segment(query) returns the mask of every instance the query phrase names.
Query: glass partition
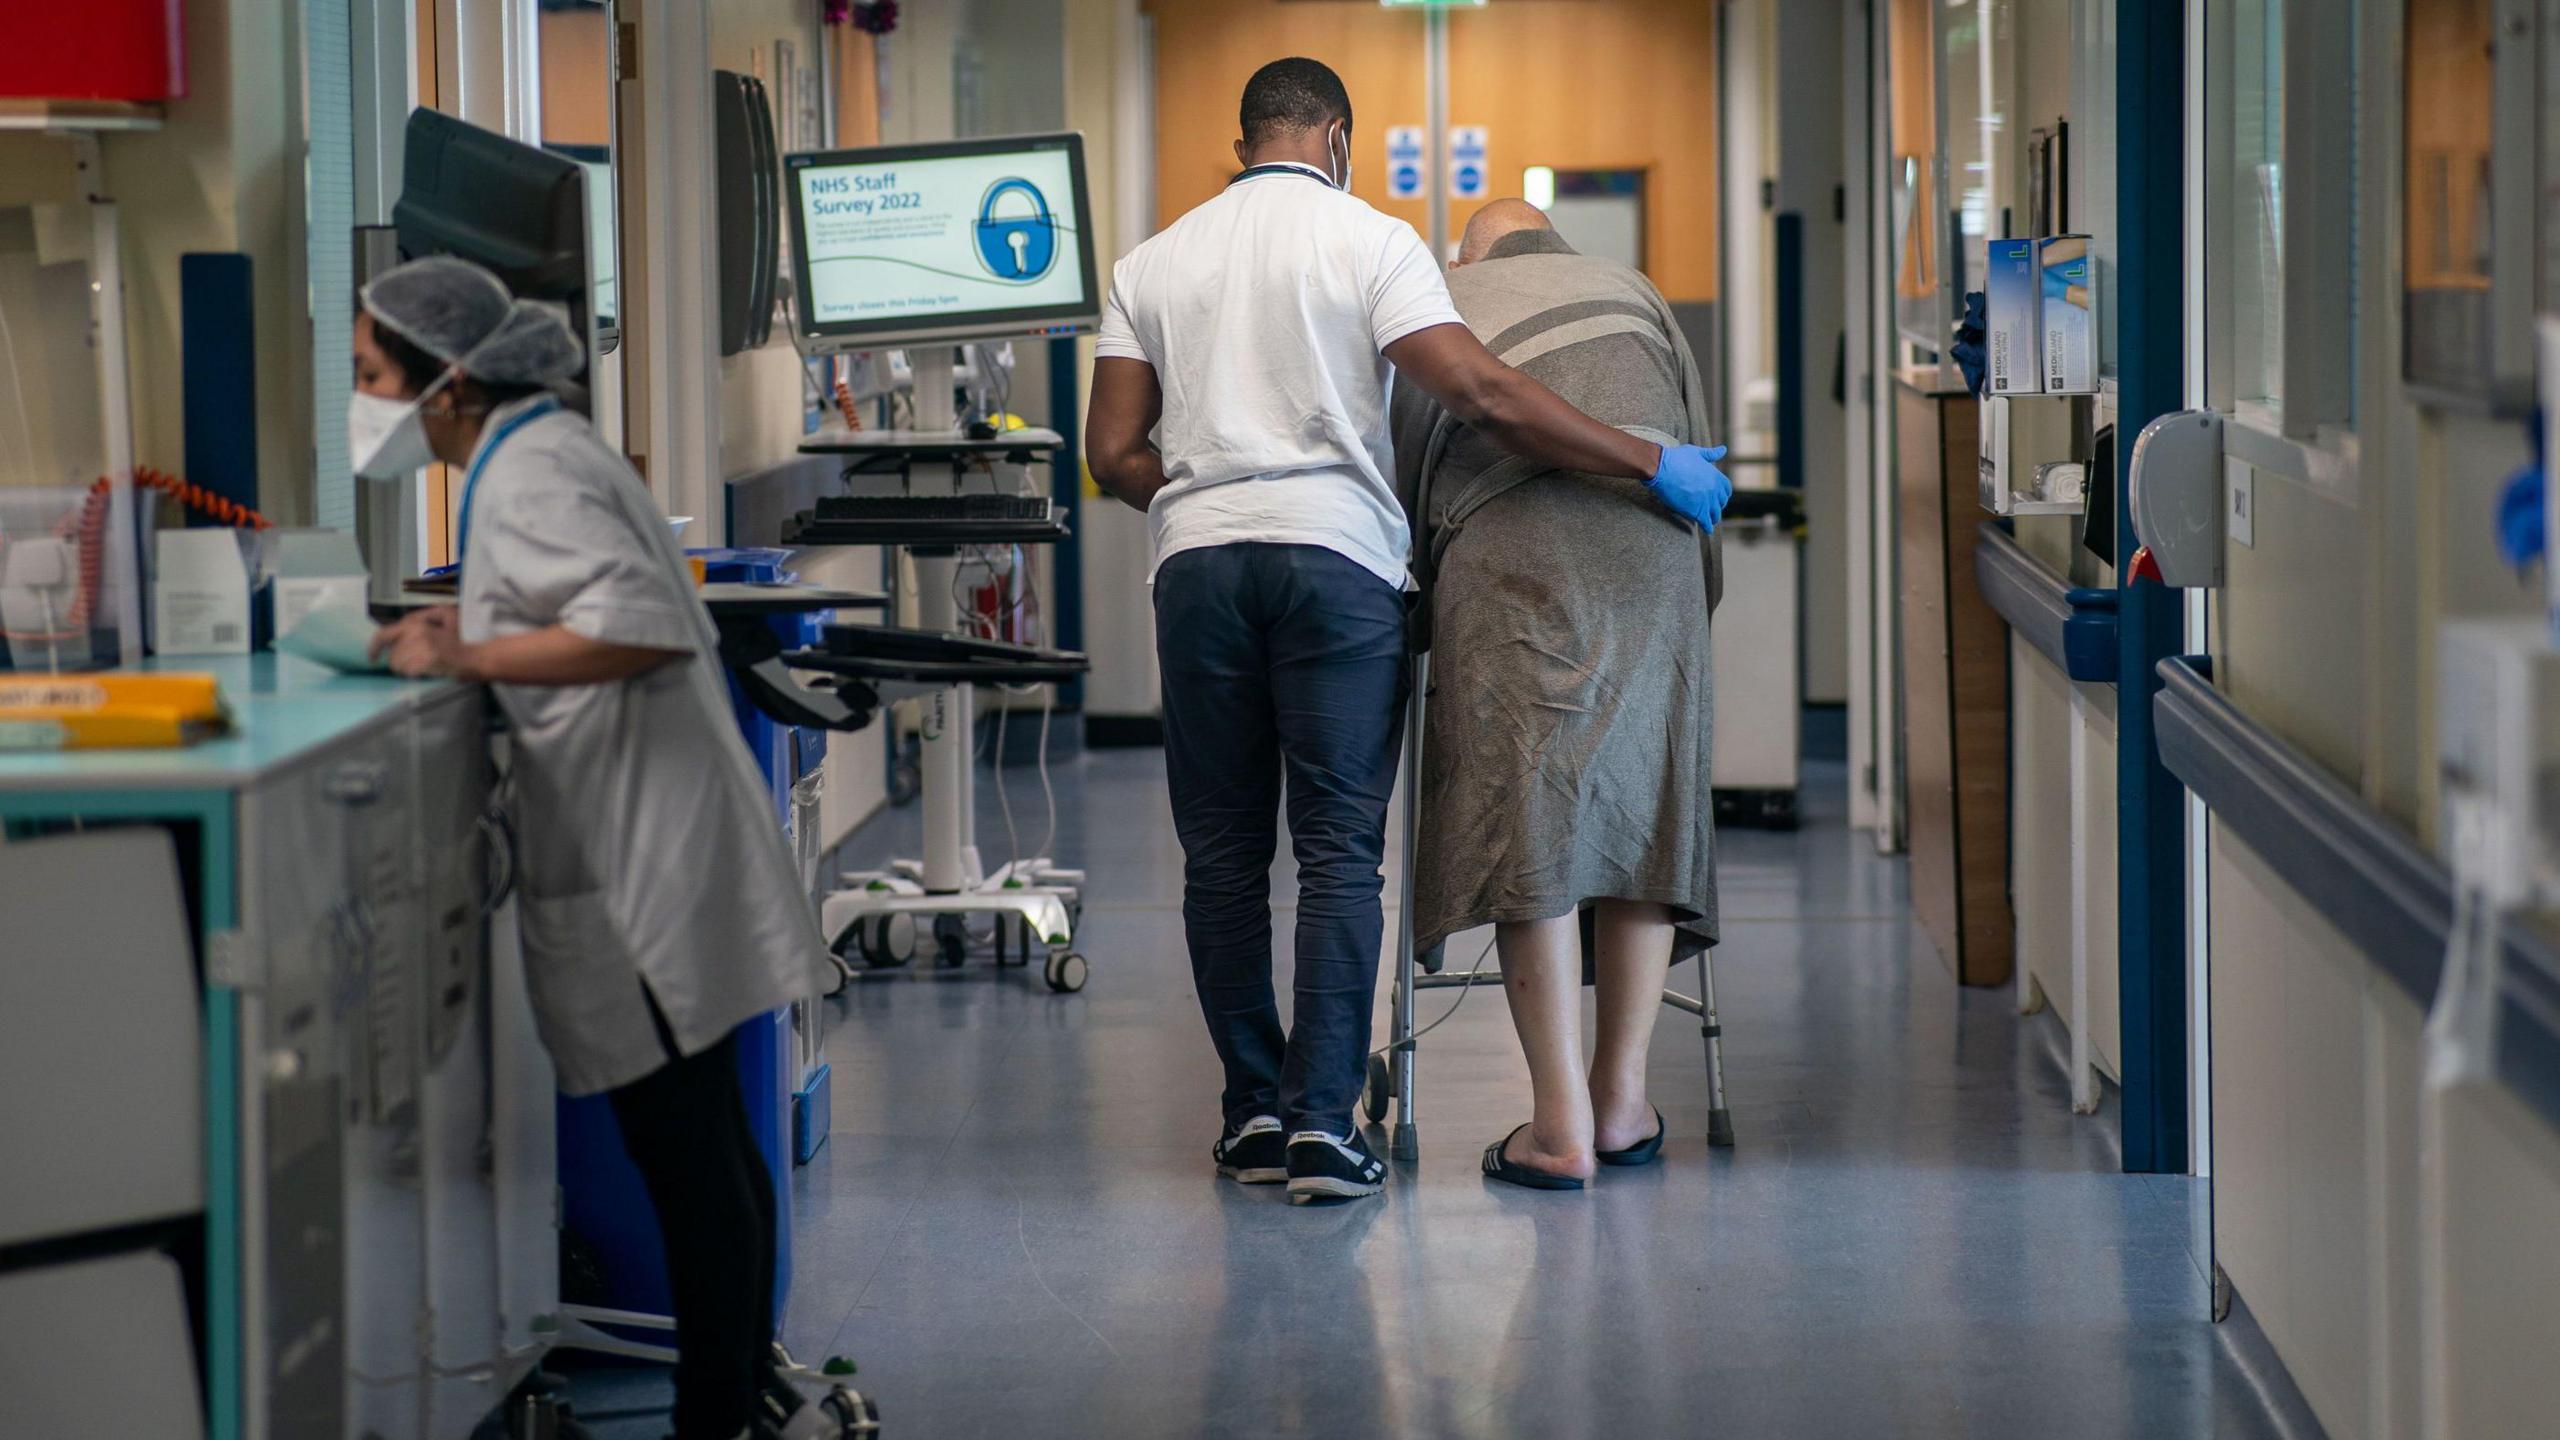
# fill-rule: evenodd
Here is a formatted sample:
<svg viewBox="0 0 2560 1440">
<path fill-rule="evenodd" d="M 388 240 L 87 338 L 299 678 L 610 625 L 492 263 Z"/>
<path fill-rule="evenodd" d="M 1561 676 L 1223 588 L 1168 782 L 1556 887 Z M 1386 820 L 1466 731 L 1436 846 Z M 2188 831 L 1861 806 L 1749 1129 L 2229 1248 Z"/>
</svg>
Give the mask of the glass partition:
<svg viewBox="0 0 2560 1440">
<path fill-rule="evenodd" d="M 2232 43 L 2231 222 L 2227 231 L 2233 399 L 2236 408 L 2281 414 L 2284 346 L 2284 0 L 2237 0 Z"/>
<path fill-rule="evenodd" d="M 579 161 L 587 176 L 596 345 L 599 356 L 614 352 L 619 341 L 617 211 L 618 199 L 613 140 L 613 66 L 612 16 L 604 0 L 544 0 L 540 14 L 539 51 L 541 142 L 545 148 Z"/>
<path fill-rule="evenodd" d="M 1933 0 L 1892 0 L 1888 14 L 1889 120 L 1888 198 L 1891 206 L 1894 313 L 1895 327 L 1905 345 L 1923 350 L 1933 359 L 1948 340 L 1954 295 L 1943 251 L 1951 228 L 1947 221 L 1945 169 L 1939 124 L 1938 54 Z"/>
<path fill-rule="evenodd" d="M 2078 35 L 2075 46 L 2082 72 L 2076 87 L 2075 113 L 2083 119 L 2068 129 L 2065 153 L 2071 195 L 2069 227 L 2089 233 L 2097 289 L 2099 369 L 2103 384 L 2118 374 L 2117 301 L 2119 240 L 2116 219 L 2116 0 L 2083 0 L 2077 11 Z"/>
<path fill-rule="evenodd" d="M 2403 275 L 2408 379 L 2427 388 L 2459 389 L 2487 378 L 2492 276 L 2491 156 L 2495 134 L 2492 6 L 2489 0 L 2410 0 L 2406 13 L 2405 271 Z"/>
<path fill-rule="evenodd" d="M 2025 232 L 2008 214 L 2015 185 L 2010 156 L 2009 115 L 2012 88 L 2009 0 L 1940 0 L 1937 16 L 1942 105 L 1941 139 L 1945 148 L 1954 213 L 1949 287 L 1956 295 L 1980 287 L 1987 272 L 1987 242 L 1992 238 Z"/>
</svg>

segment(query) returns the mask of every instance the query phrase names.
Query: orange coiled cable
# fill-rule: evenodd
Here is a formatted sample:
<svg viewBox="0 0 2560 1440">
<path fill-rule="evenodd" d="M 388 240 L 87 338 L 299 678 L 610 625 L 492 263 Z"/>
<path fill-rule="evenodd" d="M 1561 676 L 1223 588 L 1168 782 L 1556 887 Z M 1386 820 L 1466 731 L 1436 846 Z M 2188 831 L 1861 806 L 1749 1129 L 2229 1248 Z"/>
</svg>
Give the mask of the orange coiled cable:
<svg viewBox="0 0 2560 1440">
<path fill-rule="evenodd" d="M 45 642 L 73 639 L 84 633 L 95 610 L 103 579 L 105 545 L 112 498 L 112 479 L 101 476 L 87 489 L 80 506 L 56 525 L 57 538 L 77 541 L 80 581 L 70 615 L 64 618 L 62 630 L 51 634 L 0 631 L 8 640 Z M 257 511 L 163 471 L 138 465 L 133 472 L 134 487 L 171 496 L 186 507 L 231 527 L 258 530 L 272 528 L 272 523 Z"/>
</svg>

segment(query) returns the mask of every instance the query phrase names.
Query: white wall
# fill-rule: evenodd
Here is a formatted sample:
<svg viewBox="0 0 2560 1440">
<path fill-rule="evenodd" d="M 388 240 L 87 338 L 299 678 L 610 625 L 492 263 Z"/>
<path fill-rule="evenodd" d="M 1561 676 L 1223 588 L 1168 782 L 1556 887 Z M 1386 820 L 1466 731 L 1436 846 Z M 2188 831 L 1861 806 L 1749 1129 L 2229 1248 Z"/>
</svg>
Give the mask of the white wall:
<svg viewBox="0 0 2560 1440">
<path fill-rule="evenodd" d="M 1066 0 L 1070 124 L 1086 132 L 1100 256 L 1113 261 L 1146 238 L 1152 229 L 1154 148 L 1151 99 L 1154 79 L 1146 37 L 1148 22 L 1136 0 Z M 1087 479 L 1079 526 L 1083 548 L 1086 647 L 1094 665 L 1085 685 L 1086 711 L 1095 716 L 1152 716 L 1160 711 L 1160 680 L 1155 660 L 1152 603 L 1145 581 L 1150 552 L 1145 516 L 1100 494 Z M 1089 376 L 1090 341 L 1079 347 Z"/>
<path fill-rule="evenodd" d="M 2068 1030 L 2086 1026 L 2091 1063 L 2098 1075 L 2121 1078 L 2121 1006 L 2116 903 L 2116 736 L 2111 697 L 2102 687 L 2078 687 L 2041 653 L 2013 634 L 2011 638 L 2011 883 L 2018 962 Z M 2084 948 L 2087 968 L 2085 1017 L 2076 1003 L 2072 972 L 2075 942 Z M 2075 793 L 2070 755 L 2071 731 L 2085 726 L 2082 790 Z M 2075 711 L 2075 690 L 2087 703 Z M 2075 827 L 2075 807 L 2086 809 Z M 2093 843 L 2076 843 L 2082 833 Z"/>
<path fill-rule="evenodd" d="M 1776 212 L 1801 216 L 1800 291 L 1801 358 L 1796 373 L 1780 380 L 1795 387 L 1802 408 L 1801 469 L 1808 526 L 1802 568 L 1803 699 L 1809 703 L 1842 703 L 1848 698 L 1849 554 L 1847 484 L 1847 410 L 1835 394 L 1845 316 L 1843 287 L 1845 232 L 1839 198 L 1844 182 L 1842 133 L 1847 114 L 1833 85 L 1799 83 L 1778 85 Z M 1835 76 L 1840 73 L 1847 18 L 1836 6 L 1793 2 L 1777 8 L 1777 76 Z"/>
<path fill-rule="evenodd" d="M 1767 458 L 1774 453 L 1774 430 L 1753 425 L 1755 418 L 1750 396 L 1774 379 L 1773 259 L 1768 211 L 1761 190 L 1775 170 L 1778 58 L 1775 0 L 1727 0 L 1718 86 L 1722 119 L 1720 235 L 1723 257 L 1718 309 L 1724 338 L 1725 429 L 1736 458 Z M 1775 484 L 1774 469 L 1735 467 L 1737 483 L 1746 486 Z"/>
<path fill-rule="evenodd" d="M 2214 1253 L 2334 1440 L 2391 1440 L 2419 1435 L 2418 1161 L 2419 1011 L 2350 942 L 2217 824 L 2213 881 L 2215 1152 Z M 2511 1197 L 2546 1218 L 2560 1215 L 2560 1185 Z M 2548 1310 L 2507 1316 L 2548 1336 Z"/>
</svg>

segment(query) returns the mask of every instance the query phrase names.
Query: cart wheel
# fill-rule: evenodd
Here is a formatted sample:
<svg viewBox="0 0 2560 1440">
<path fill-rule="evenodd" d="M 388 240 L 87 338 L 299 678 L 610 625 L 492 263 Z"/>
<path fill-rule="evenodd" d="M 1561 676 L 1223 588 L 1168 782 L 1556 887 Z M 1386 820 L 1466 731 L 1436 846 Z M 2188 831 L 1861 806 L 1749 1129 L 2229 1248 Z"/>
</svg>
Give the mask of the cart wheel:
<svg viewBox="0 0 2560 1440">
<path fill-rule="evenodd" d="M 1383 1123 L 1389 1107 L 1391 1096 L 1391 1069 L 1385 1056 L 1371 1055 L 1367 1063 L 1366 1082 L 1363 1093 L 1363 1107 L 1368 1120 L 1373 1123 Z"/>
<path fill-rule="evenodd" d="M 916 947 L 916 928 L 912 915 L 893 912 L 872 917 L 849 928 L 848 933 L 856 936 L 861 957 L 868 966 L 877 969 L 897 968 L 908 964 L 913 958 Z"/>
<path fill-rule="evenodd" d="M 1075 993 L 1083 989 L 1088 977 L 1089 964 L 1081 954 L 1069 950 L 1051 953 L 1045 968 L 1046 983 L 1055 992 L 1063 994 Z"/>
<path fill-rule="evenodd" d="M 837 1425 L 839 1435 L 846 1437 L 874 1437 L 881 1433 L 878 1410 L 875 1402 L 860 1393 L 844 1387 L 836 1387 L 819 1401 L 829 1419 Z"/>
<path fill-rule="evenodd" d="M 966 962 L 968 947 L 967 925 L 964 917 L 956 914 L 935 916 L 933 923 L 933 935 L 936 947 L 935 962 L 938 968 L 957 968 Z"/>
</svg>

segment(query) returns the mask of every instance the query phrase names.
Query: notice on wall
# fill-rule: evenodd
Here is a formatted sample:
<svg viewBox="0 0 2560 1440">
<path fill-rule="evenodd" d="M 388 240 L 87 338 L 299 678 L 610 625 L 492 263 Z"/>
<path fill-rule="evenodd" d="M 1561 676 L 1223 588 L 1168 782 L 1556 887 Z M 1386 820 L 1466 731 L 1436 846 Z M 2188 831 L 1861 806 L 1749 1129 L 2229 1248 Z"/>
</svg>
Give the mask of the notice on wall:
<svg viewBox="0 0 2560 1440">
<path fill-rule="evenodd" d="M 1451 126 L 1448 133 L 1448 193 L 1452 199 L 1481 200 L 1490 193 L 1489 146 L 1489 128 L 1484 126 Z"/>
<path fill-rule="evenodd" d="M 1425 194 L 1424 127 L 1411 125 L 1389 126 L 1386 131 L 1386 170 L 1388 199 L 1419 200 Z"/>
</svg>

